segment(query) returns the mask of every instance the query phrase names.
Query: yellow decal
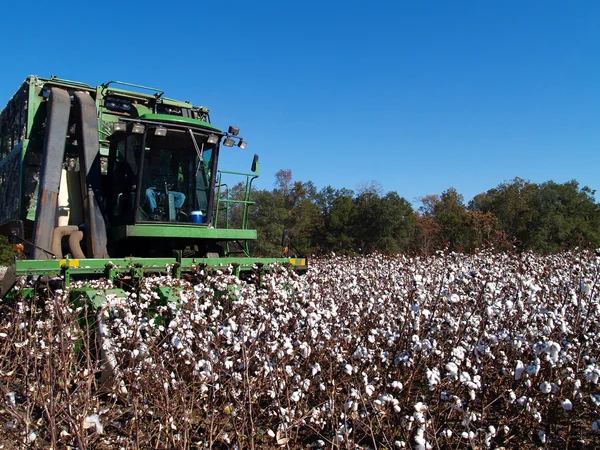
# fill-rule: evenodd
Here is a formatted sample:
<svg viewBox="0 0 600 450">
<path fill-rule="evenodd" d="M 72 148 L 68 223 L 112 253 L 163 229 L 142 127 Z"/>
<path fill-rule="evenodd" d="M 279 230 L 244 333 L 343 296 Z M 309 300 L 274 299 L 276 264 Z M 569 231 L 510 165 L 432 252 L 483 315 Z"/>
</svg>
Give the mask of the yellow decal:
<svg viewBox="0 0 600 450">
<path fill-rule="evenodd" d="M 69 266 L 70 267 L 79 267 L 79 260 L 77 259 L 70 259 L 72 260 L 68 260 Z M 65 259 L 61 259 L 59 262 L 59 267 L 63 267 L 62 266 L 67 264 L 67 260 Z"/>
<path fill-rule="evenodd" d="M 305 258 L 298 259 L 292 258 L 291 257 L 289 261 L 291 265 L 298 265 L 302 266 L 306 265 L 306 261 Z"/>
</svg>

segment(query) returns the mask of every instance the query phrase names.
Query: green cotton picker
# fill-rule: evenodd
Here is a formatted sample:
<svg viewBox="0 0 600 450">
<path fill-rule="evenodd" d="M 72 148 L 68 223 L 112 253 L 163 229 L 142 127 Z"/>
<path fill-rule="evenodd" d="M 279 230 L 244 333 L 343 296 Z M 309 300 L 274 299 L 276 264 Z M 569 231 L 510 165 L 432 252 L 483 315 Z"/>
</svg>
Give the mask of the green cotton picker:
<svg viewBox="0 0 600 450">
<path fill-rule="evenodd" d="M 7 272 L 1 285 L 3 298 L 14 295 L 15 284 L 19 284 L 19 295 L 34 297 L 41 282 L 64 290 L 77 280 L 78 290 L 71 294 L 100 306 L 107 295 L 119 295 L 136 289 L 142 279 L 149 276 L 164 275 L 191 280 L 202 271 L 228 266 L 239 278 L 266 270 L 276 261 L 297 270 L 306 270 L 306 258 L 290 258 L 286 250 L 281 258 L 255 258 L 250 255 L 249 242 L 257 238 L 256 230 L 250 229 L 248 221 L 252 183 L 259 175 L 258 158 L 255 154 L 249 174 L 218 170 L 218 158 L 222 147 L 247 147 L 236 126 L 223 131 L 211 124 L 208 108 L 166 98 L 161 90 L 115 81 L 95 87 L 54 77 L 47 80 L 30 75 L 0 114 L 0 232 L 22 251 Z M 110 280 L 111 289 L 98 290 L 96 280 Z M 234 198 L 231 194 L 233 185 L 241 183 L 243 193 Z M 173 297 L 172 287 L 163 287 L 160 296 Z"/>
</svg>

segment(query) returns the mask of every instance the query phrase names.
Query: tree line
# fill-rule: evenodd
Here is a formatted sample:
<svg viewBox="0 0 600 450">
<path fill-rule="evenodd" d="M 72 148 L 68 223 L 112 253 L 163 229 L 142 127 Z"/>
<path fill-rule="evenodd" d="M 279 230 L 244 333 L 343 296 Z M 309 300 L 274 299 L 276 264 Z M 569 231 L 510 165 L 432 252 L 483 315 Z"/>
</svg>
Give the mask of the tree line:
<svg viewBox="0 0 600 450">
<path fill-rule="evenodd" d="M 280 170 L 275 177 L 275 187 L 271 190 L 252 190 L 252 199 L 255 203 L 250 207 L 249 227 L 257 229 L 258 239 L 251 243 L 252 254 L 258 256 L 279 256 L 282 251 L 282 236 L 285 228 L 289 231 L 292 253 L 303 255 L 336 253 L 341 254 L 360 254 L 379 252 L 387 254 L 408 253 L 432 253 L 438 250 L 447 249 L 463 252 L 472 252 L 479 248 L 492 246 L 499 251 L 530 250 L 542 253 L 553 253 L 574 247 L 600 248 L 600 205 L 595 200 L 593 191 L 587 187 L 582 187 L 574 180 L 562 184 L 549 181 L 539 184 L 516 178 L 477 195 L 466 205 L 462 195 L 452 187 L 439 194 L 431 194 L 419 198 L 420 206 L 415 210 L 411 203 L 394 192 L 385 193 L 377 183 L 371 183 L 355 191 L 327 186 L 318 191 L 312 182 L 293 181 L 291 170 Z M 11 264 L 13 256 L 12 247 L 4 236 L 0 236 L 0 265 Z M 242 226 L 241 204 L 230 207 L 230 227 Z M 231 199 L 242 199 L 246 188 L 241 184 L 232 188 L 230 195 Z"/>
<path fill-rule="evenodd" d="M 600 206 L 595 200 L 593 191 L 574 180 L 564 183 L 549 181 L 539 184 L 516 178 L 477 195 L 466 204 L 462 195 L 452 187 L 439 194 L 427 195 L 419 199 L 420 205 L 415 211 L 411 203 L 394 192 L 385 193 L 377 183 L 372 183 L 357 190 L 337 189 L 328 186 L 318 191 L 312 182 L 293 181 L 291 170 L 280 170 L 276 175 L 274 190 L 253 190 L 252 199 L 255 203 L 251 208 L 249 226 L 257 229 L 259 239 L 251 245 L 255 255 L 276 255 L 281 253 L 281 239 L 284 228 L 288 230 L 295 252 L 306 255 L 327 253 L 358 254 L 380 252 L 388 254 L 405 253 L 431 253 L 443 248 L 468 253 L 489 245 L 501 251 L 515 250 L 519 251 L 530 250 L 542 253 L 552 253 L 575 247 L 586 248 L 600 248 Z"/>
</svg>

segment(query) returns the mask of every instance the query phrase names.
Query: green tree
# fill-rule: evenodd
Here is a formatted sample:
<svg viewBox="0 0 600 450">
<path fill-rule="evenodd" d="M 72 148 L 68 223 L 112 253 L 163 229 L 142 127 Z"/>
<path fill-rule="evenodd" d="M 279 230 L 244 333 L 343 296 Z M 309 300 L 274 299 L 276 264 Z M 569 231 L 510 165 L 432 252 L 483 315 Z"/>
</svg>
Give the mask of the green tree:
<svg viewBox="0 0 600 450">
<path fill-rule="evenodd" d="M 356 199 L 357 218 L 354 229 L 355 240 L 360 246 L 359 250 L 364 252 L 377 251 L 388 253 L 396 253 L 408 250 L 415 233 L 416 221 L 413 209 L 409 202 L 402 198 L 396 192 L 389 192 L 382 198 L 376 189 L 367 189 L 360 193 Z"/>
<path fill-rule="evenodd" d="M 569 247 L 579 246 L 584 247 L 597 247 L 600 243 L 600 209 L 593 198 L 594 192 L 587 187 L 579 188 L 578 182 L 574 180 L 561 184 L 549 181 L 539 186 L 539 212 L 534 221 L 535 226 L 531 230 L 527 240 L 528 247 L 543 252 L 556 252 Z"/>
<path fill-rule="evenodd" d="M 0 236 L 0 266 L 8 266 L 12 264 L 14 260 L 15 253 L 13 249 L 13 245 L 8 242 L 8 238 L 5 236 Z"/>
<path fill-rule="evenodd" d="M 357 216 L 356 205 L 353 199 L 354 194 L 351 190 L 345 189 L 335 189 L 328 185 L 320 191 L 315 197 L 314 202 L 319 211 L 320 219 L 320 223 L 316 233 L 316 240 L 315 245 L 320 251 L 325 252 L 348 253 L 354 251 L 355 245 L 353 234 L 355 221 Z"/>
<path fill-rule="evenodd" d="M 284 228 L 289 215 L 285 205 L 285 200 L 281 193 L 277 191 L 258 190 L 253 192 L 252 199 L 255 203 L 251 209 L 249 221 L 250 227 L 257 230 L 257 240 L 250 244 L 253 254 L 265 256 L 279 256 L 282 250 L 281 243 Z"/>
<path fill-rule="evenodd" d="M 469 205 L 471 211 L 492 212 L 498 219 L 499 228 L 510 238 L 514 238 L 518 247 L 522 249 L 531 247 L 528 242 L 531 231 L 535 225 L 535 220 L 540 211 L 538 186 L 520 178 L 515 178 L 511 182 L 503 183 L 485 193 L 475 196 Z"/>
</svg>

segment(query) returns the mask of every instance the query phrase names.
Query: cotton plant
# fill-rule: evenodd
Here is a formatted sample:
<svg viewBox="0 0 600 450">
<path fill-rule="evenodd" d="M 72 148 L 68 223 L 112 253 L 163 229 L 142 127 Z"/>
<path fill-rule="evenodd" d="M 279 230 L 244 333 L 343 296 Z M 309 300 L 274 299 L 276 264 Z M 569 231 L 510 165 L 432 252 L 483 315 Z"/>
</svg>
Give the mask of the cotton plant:
<svg viewBox="0 0 600 450">
<path fill-rule="evenodd" d="M 315 259 L 304 276 L 276 266 L 258 282 L 237 279 L 229 267 L 198 273 L 202 283 L 194 284 L 168 276 L 147 277 L 135 293 L 109 298 L 98 316 L 106 332 L 103 346 L 116 360 L 112 388 L 94 401 L 109 402 L 106 412 L 82 411 L 81 419 L 89 418 L 86 439 L 103 439 L 114 447 L 123 446 L 132 432 L 120 417 L 129 414 L 123 404 L 136 405 L 138 427 L 154 422 L 173 443 L 202 423 L 219 424 L 212 440 L 229 447 L 253 436 L 253 430 L 264 430 L 266 449 L 281 445 L 311 447 L 366 445 L 381 448 L 436 448 L 436 441 L 451 447 L 466 445 L 494 448 L 513 441 L 526 427 L 528 439 L 551 446 L 558 440 L 556 433 L 543 431 L 550 412 L 567 420 L 572 416 L 587 418 L 582 436 L 597 431 L 600 371 L 597 357 L 599 348 L 598 263 L 590 253 L 566 253 L 548 256 L 500 254 L 484 251 L 474 256 L 448 252 L 430 256 L 404 256 L 332 257 Z M 75 316 L 82 312 L 69 304 L 66 290 L 41 309 L 20 300 L 0 323 L 0 337 L 14 336 L 10 354 L 23 358 L 32 352 L 45 362 L 60 342 L 69 342 L 72 349 L 83 334 L 76 323 L 57 332 L 56 320 L 65 312 Z M 27 429 L 24 422 L 10 418 L 10 433 L 36 433 L 36 444 L 46 437 L 42 428 Z M 22 405 L 23 389 L 12 388 L 2 407 L 16 413 Z M 165 285 L 177 287 L 177 302 L 162 302 L 156 289 Z M 82 380 L 93 375 L 95 367 L 75 371 Z M 92 283 L 98 289 L 115 287 L 109 282 L 97 280 Z M 61 440 L 74 439 L 73 430 L 67 427 Z M 10 373 L 9 360 L 0 363 L 2 374 Z M 209 445 L 204 436 L 196 435 L 196 444 Z M 309 427 L 315 437 L 303 434 Z M 180 412 L 193 411 L 192 417 Z"/>
</svg>

